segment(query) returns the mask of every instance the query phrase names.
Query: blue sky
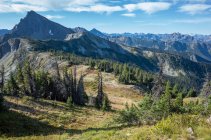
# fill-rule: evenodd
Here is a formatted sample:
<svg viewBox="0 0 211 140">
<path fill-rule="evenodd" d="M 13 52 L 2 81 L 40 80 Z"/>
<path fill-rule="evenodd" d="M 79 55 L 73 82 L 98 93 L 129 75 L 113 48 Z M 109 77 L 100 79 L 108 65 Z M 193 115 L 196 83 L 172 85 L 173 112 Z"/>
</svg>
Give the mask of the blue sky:
<svg viewBox="0 0 211 140">
<path fill-rule="evenodd" d="M 0 27 L 1 29 L 5 28 L 10 29 L 16 24 L 25 16 L 27 11 L 33 10 L 46 17 L 65 26 L 73 28 L 74 27 L 83 27 L 89 30 L 93 28 L 96 28 L 104 32 L 111 33 L 120 33 L 127 32 L 136 33 L 134 32 L 143 33 L 168 33 L 179 32 L 187 34 L 211 34 L 211 0 L 0 0 Z"/>
</svg>

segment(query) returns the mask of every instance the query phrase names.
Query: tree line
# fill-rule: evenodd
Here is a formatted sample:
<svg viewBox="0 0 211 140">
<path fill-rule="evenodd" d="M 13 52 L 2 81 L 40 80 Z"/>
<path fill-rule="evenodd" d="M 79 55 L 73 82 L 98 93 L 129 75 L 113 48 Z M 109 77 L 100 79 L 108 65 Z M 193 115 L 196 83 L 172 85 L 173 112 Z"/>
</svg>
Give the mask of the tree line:
<svg viewBox="0 0 211 140">
<path fill-rule="evenodd" d="M 76 105 L 85 106 L 88 101 L 88 97 L 84 89 L 84 78 L 85 74 L 81 74 L 77 79 L 77 67 L 73 65 L 73 68 L 69 69 L 65 66 L 61 71 L 58 64 L 56 61 L 54 68 L 54 72 L 50 73 L 43 70 L 34 70 L 28 61 L 25 61 L 23 65 L 18 65 L 16 70 L 10 74 L 9 78 L 6 82 L 2 82 L 0 98 L 0 103 L 1 101 L 2 93 L 7 94 L 18 97 L 26 96 L 30 96 L 36 99 L 41 98 L 58 101 L 67 102 L 69 106 Z M 103 91 L 102 79 L 102 75 L 98 73 L 98 82 L 97 80 L 98 88 L 98 93 L 96 99 L 96 107 L 105 110 L 111 110 L 110 103 L 106 95 Z"/>
</svg>

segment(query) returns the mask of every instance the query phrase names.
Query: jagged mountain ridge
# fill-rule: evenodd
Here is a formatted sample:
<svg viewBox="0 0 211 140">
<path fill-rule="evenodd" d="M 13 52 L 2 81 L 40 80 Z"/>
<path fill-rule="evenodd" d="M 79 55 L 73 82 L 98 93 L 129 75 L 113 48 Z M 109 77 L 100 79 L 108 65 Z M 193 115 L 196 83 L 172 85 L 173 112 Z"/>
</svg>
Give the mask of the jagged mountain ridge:
<svg viewBox="0 0 211 140">
<path fill-rule="evenodd" d="M 95 29 L 93 30 L 95 31 L 91 30 L 90 32 L 103 38 L 116 43 L 122 45 L 133 47 L 144 48 L 149 48 L 161 50 L 166 52 L 179 53 L 184 56 L 186 57 L 187 54 L 191 54 L 189 58 L 190 60 L 198 62 L 210 62 L 211 64 L 211 44 L 210 39 L 211 41 L 211 36 L 209 35 L 193 35 L 195 36 L 180 34 L 181 33 L 165 34 L 145 34 L 141 33 L 139 34 L 137 33 L 133 34 L 129 33 L 119 34 L 109 34 L 103 33 Z M 198 56 L 203 59 L 192 59 L 193 57 L 197 58 Z M 201 61 L 204 60 L 206 61 Z"/>
</svg>

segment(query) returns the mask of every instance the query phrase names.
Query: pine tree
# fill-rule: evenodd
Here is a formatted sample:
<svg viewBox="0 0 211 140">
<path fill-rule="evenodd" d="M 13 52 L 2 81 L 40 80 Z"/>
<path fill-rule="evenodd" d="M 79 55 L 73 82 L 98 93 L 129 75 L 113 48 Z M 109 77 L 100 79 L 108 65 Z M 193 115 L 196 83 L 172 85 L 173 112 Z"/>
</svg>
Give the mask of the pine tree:
<svg viewBox="0 0 211 140">
<path fill-rule="evenodd" d="M 160 65 L 160 70 L 158 76 L 154 82 L 154 84 L 151 90 L 153 95 L 156 99 L 160 97 L 163 93 L 164 89 L 163 84 L 164 86 L 163 77 L 163 62 L 161 62 Z"/>
<path fill-rule="evenodd" d="M 67 96 L 72 98 L 72 85 L 73 81 L 72 76 L 72 72 L 70 73 L 68 73 L 67 67 L 65 67 L 63 73 L 63 79 L 67 94 Z"/>
<path fill-rule="evenodd" d="M 111 109 L 110 101 L 109 100 L 106 94 L 104 94 L 103 102 L 102 106 L 102 110 L 105 111 L 110 111 Z"/>
<path fill-rule="evenodd" d="M 17 71 L 16 76 L 17 82 L 20 89 L 20 91 L 23 95 L 25 92 L 24 79 L 24 78 L 21 66 L 20 67 L 20 63 L 17 67 Z"/>
<path fill-rule="evenodd" d="M 158 113 L 159 112 L 161 112 L 161 114 L 158 114 L 162 117 L 168 117 L 166 116 L 170 115 L 172 107 L 171 100 L 170 84 L 171 83 L 167 82 L 166 87 L 164 94 L 164 95 L 161 96 L 160 100 L 159 100 L 156 102 L 157 106 Z"/>
<path fill-rule="evenodd" d="M 74 66 L 73 71 L 73 77 L 72 90 L 72 97 L 73 103 L 77 103 L 78 102 L 77 99 L 78 101 L 77 96 L 77 71 L 76 66 Z"/>
<path fill-rule="evenodd" d="M 4 78 L 5 70 L 4 65 L 2 65 L 0 71 L 0 76 L 1 80 L 0 87 L 0 113 L 4 108 L 3 104 L 4 100 L 3 95 L 4 90 L 4 86 L 5 82 L 4 84 Z"/>
<path fill-rule="evenodd" d="M 0 91 L 0 113 L 4 108 L 3 104 L 4 100 L 2 93 Z"/>
<path fill-rule="evenodd" d="M 77 91 L 76 96 L 77 94 L 77 102 L 74 102 L 78 105 L 85 105 L 85 101 L 86 102 L 88 97 L 85 92 L 83 83 L 83 79 L 84 75 L 83 77 L 82 73 L 77 86 Z"/>
<path fill-rule="evenodd" d="M 211 78 L 211 74 L 209 73 L 208 72 L 205 78 L 205 81 L 203 85 L 203 88 L 201 90 L 201 95 L 207 99 L 211 94 L 211 80 L 210 82 Z"/>
<path fill-rule="evenodd" d="M 178 94 L 174 103 L 174 107 L 176 112 L 181 112 L 182 111 L 183 103 L 183 97 L 182 93 L 178 93 Z"/>
<path fill-rule="evenodd" d="M 68 107 L 71 108 L 73 107 L 73 103 L 71 95 L 69 98 L 68 96 L 67 103 Z"/>
<path fill-rule="evenodd" d="M 103 89 L 103 88 L 102 73 L 100 72 L 98 72 L 98 88 L 97 93 L 98 91 L 96 99 L 96 106 L 97 108 L 101 108 L 102 106 L 104 96 Z"/>
<path fill-rule="evenodd" d="M 36 87 L 35 85 L 36 89 L 37 95 L 39 97 L 47 98 L 48 96 L 49 91 L 48 86 L 49 86 L 48 73 L 43 71 L 37 71 L 37 73 L 35 75 L 35 81 Z"/>
<path fill-rule="evenodd" d="M 7 84 L 8 84 L 8 91 L 11 95 L 15 96 L 19 96 L 19 88 L 16 81 L 14 77 L 14 74 L 12 73 L 10 73 L 10 77 Z"/>
<path fill-rule="evenodd" d="M 189 88 L 191 89 L 188 91 L 187 97 L 196 97 L 197 96 L 196 93 L 193 88 Z"/>
<path fill-rule="evenodd" d="M 0 69 L 0 79 L 1 77 L 0 86 L 0 93 L 3 93 L 5 81 L 5 69 L 3 64 Z"/>
<path fill-rule="evenodd" d="M 176 98 L 179 91 L 178 86 L 178 84 L 175 84 L 172 91 L 172 98 Z"/>
<path fill-rule="evenodd" d="M 35 95 L 36 96 L 35 80 L 33 76 L 33 74 L 31 68 L 31 67 L 28 61 L 26 61 L 24 67 L 23 76 L 24 74 L 24 82 L 25 94 L 27 95 L 31 95 L 35 97 L 36 99 Z"/>
</svg>

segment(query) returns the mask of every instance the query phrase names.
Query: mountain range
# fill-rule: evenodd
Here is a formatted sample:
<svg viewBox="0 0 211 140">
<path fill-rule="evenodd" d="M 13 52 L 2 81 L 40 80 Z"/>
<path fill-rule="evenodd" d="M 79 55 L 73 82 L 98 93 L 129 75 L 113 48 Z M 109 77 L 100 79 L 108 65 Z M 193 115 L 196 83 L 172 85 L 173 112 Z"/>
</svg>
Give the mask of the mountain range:
<svg viewBox="0 0 211 140">
<path fill-rule="evenodd" d="M 10 31 L 5 31 L 1 33 L 0 38 L 0 64 L 4 64 L 8 73 L 12 70 L 27 57 L 34 55 L 33 59 L 30 60 L 36 63 L 42 63 L 38 61 L 39 53 L 42 52 L 58 51 L 68 53 L 73 53 L 77 55 L 99 59 L 107 59 L 124 63 L 134 64 L 140 67 L 144 70 L 153 73 L 159 72 L 159 64 L 162 60 L 164 72 L 167 77 L 173 77 L 180 80 L 182 84 L 184 82 L 190 83 L 193 85 L 199 85 L 203 82 L 203 78 L 205 77 L 207 72 L 211 69 L 210 65 L 211 61 L 211 36 L 197 35 L 193 36 L 189 35 L 184 35 L 179 33 L 167 34 L 132 34 L 128 33 L 120 34 L 106 34 L 94 29 L 90 31 L 80 27 L 72 28 L 67 28 L 40 15 L 33 11 L 31 11 Z M 53 66 L 51 57 L 45 57 L 46 64 L 46 68 L 52 65 Z"/>
</svg>

